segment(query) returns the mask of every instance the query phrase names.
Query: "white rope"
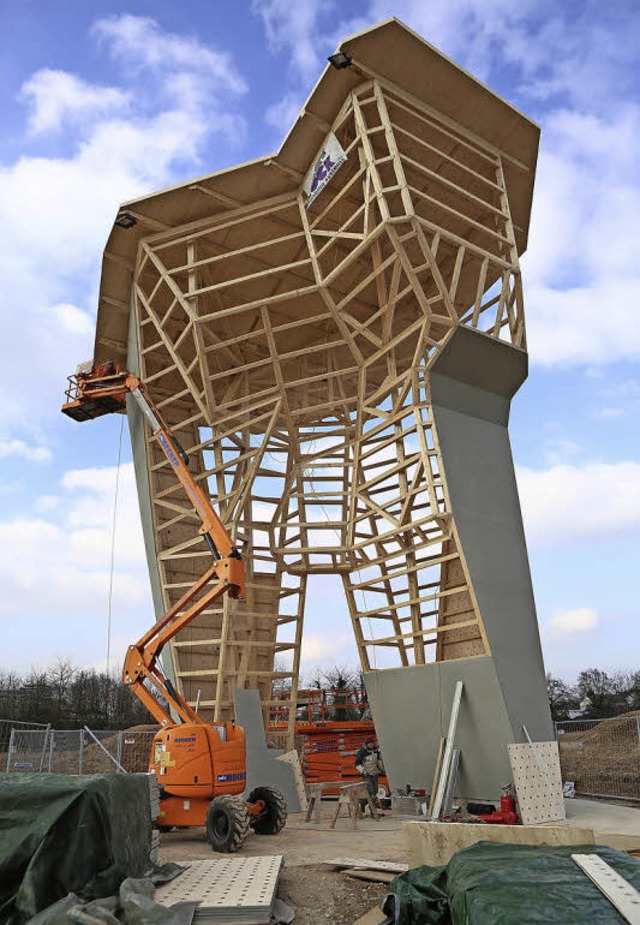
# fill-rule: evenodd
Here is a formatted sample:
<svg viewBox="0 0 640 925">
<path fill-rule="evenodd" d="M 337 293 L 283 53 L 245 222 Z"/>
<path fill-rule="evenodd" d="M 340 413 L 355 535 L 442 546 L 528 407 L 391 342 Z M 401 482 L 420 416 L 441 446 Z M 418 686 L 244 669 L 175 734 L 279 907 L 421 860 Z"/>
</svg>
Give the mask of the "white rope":
<svg viewBox="0 0 640 925">
<path fill-rule="evenodd" d="M 111 657 L 112 617 L 112 606 L 115 552 L 115 543 L 119 488 L 122 448 L 124 425 L 124 416 L 122 414 L 119 439 L 114 502 L 113 509 L 111 540 L 109 586 L 108 599 L 107 642 L 106 672 L 109 676 Z"/>
</svg>

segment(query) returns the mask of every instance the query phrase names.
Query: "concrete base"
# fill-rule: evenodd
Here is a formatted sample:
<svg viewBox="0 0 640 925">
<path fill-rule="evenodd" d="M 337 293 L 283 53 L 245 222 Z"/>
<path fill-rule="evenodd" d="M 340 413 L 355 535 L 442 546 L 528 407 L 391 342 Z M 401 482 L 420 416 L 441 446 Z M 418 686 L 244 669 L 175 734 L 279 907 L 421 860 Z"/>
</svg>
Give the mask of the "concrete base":
<svg viewBox="0 0 640 925">
<path fill-rule="evenodd" d="M 640 807 L 626 805 L 622 803 L 610 803 L 579 798 L 564 800 L 568 824 L 575 827 L 589 827 L 593 829 L 596 843 L 607 845 L 623 850 L 640 850 Z"/>
<path fill-rule="evenodd" d="M 423 822 L 418 821 L 403 823 L 403 831 L 410 869 L 425 864 L 432 866 L 445 865 L 455 853 L 480 841 L 486 841 L 510 844 L 542 846 L 567 845 L 588 845 L 594 843 L 594 832 L 590 829 L 565 826 L 517 826 L 478 824 Z"/>
</svg>

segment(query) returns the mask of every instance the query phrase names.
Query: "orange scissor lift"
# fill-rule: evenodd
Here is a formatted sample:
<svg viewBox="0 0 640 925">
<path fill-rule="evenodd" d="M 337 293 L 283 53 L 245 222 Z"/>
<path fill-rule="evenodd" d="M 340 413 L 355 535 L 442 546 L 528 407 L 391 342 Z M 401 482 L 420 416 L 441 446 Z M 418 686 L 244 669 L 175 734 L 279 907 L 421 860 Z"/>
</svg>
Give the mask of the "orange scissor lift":
<svg viewBox="0 0 640 925">
<path fill-rule="evenodd" d="M 309 689 L 298 691 L 298 705 L 296 710 L 295 733 L 303 774 L 307 783 L 339 782 L 352 783 L 360 780 L 360 776 L 355 767 L 355 757 L 361 746 L 368 740 L 377 741 L 374 724 L 370 717 L 369 706 L 364 688 Z M 288 725 L 288 703 L 281 706 L 275 705 L 270 710 L 270 732 L 285 733 Z M 379 778 L 379 796 L 388 796 L 389 784 L 385 775 Z M 334 792 L 329 788 L 326 793 L 338 792 L 337 787 Z"/>
</svg>

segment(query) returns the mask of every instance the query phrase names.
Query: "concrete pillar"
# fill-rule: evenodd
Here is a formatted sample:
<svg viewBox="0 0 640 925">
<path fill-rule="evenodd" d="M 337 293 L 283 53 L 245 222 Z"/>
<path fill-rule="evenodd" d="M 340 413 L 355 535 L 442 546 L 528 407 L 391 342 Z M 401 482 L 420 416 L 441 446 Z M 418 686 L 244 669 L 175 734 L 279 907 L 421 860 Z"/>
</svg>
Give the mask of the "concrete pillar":
<svg viewBox="0 0 640 925">
<path fill-rule="evenodd" d="M 365 681 L 392 786 L 431 786 L 439 738 L 446 733 L 455 682 L 461 679 L 465 685 L 456 741 L 462 752 L 459 793 L 467 797 L 496 799 L 502 785 L 511 780 L 507 744 L 525 741 L 523 723 L 534 740 L 552 740 L 553 735 L 533 592 L 508 430 L 510 402 L 527 375 L 527 354 L 470 329 L 458 328 L 435 361 L 430 376 L 432 410 L 449 499 L 461 549 L 490 648 L 488 655 L 365 674 Z"/>
</svg>

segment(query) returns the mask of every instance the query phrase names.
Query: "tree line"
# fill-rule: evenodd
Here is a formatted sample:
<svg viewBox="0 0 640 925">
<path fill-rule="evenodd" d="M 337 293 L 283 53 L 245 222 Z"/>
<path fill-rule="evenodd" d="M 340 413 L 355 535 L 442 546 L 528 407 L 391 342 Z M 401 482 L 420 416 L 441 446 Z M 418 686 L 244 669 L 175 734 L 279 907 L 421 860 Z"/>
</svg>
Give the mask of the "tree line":
<svg viewBox="0 0 640 925">
<path fill-rule="evenodd" d="M 610 717 L 633 711 L 640 710 L 640 671 L 618 671 L 611 673 L 595 668 L 581 671 L 574 685 L 547 674 L 547 687 L 551 710 L 552 718 L 557 721 L 572 719 L 597 719 Z"/>
<path fill-rule="evenodd" d="M 120 677 L 92 668 L 76 668 L 67 659 L 59 659 L 52 667 L 45 669 L 31 669 L 25 676 L 15 672 L 0 672 L 0 719 L 49 724 L 59 729 L 75 729 L 86 725 L 93 729 L 122 729 L 141 724 L 153 723 L 154 719 L 130 690 L 122 685 Z M 609 673 L 601 669 L 591 668 L 581 672 L 573 685 L 548 673 L 547 687 L 552 716 L 557 721 L 580 718 L 589 719 L 605 718 L 640 709 L 640 671 L 620 671 Z M 331 689 L 345 690 L 363 687 L 363 675 L 358 668 L 336 665 L 316 668 L 300 680 L 300 688 Z M 338 707 L 335 718 L 349 720 L 361 717 L 362 709 L 349 709 L 350 699 L 338 693 L 331 702 Z"/>
<path fill-rule="evenodd" d="M 49 724 L 58 729 L 75 729 L 87 725 L 91 730 L 122 729 L 155 721 L 135 695 L 121 683 L 120 677 L 92 668 L 75 668 L 67 659 L 60 659 L 52 667 L 45 669 L 32 668 L 26 676 L 13 672 L 0 672 L 0 719 Z"/>
</svg>

